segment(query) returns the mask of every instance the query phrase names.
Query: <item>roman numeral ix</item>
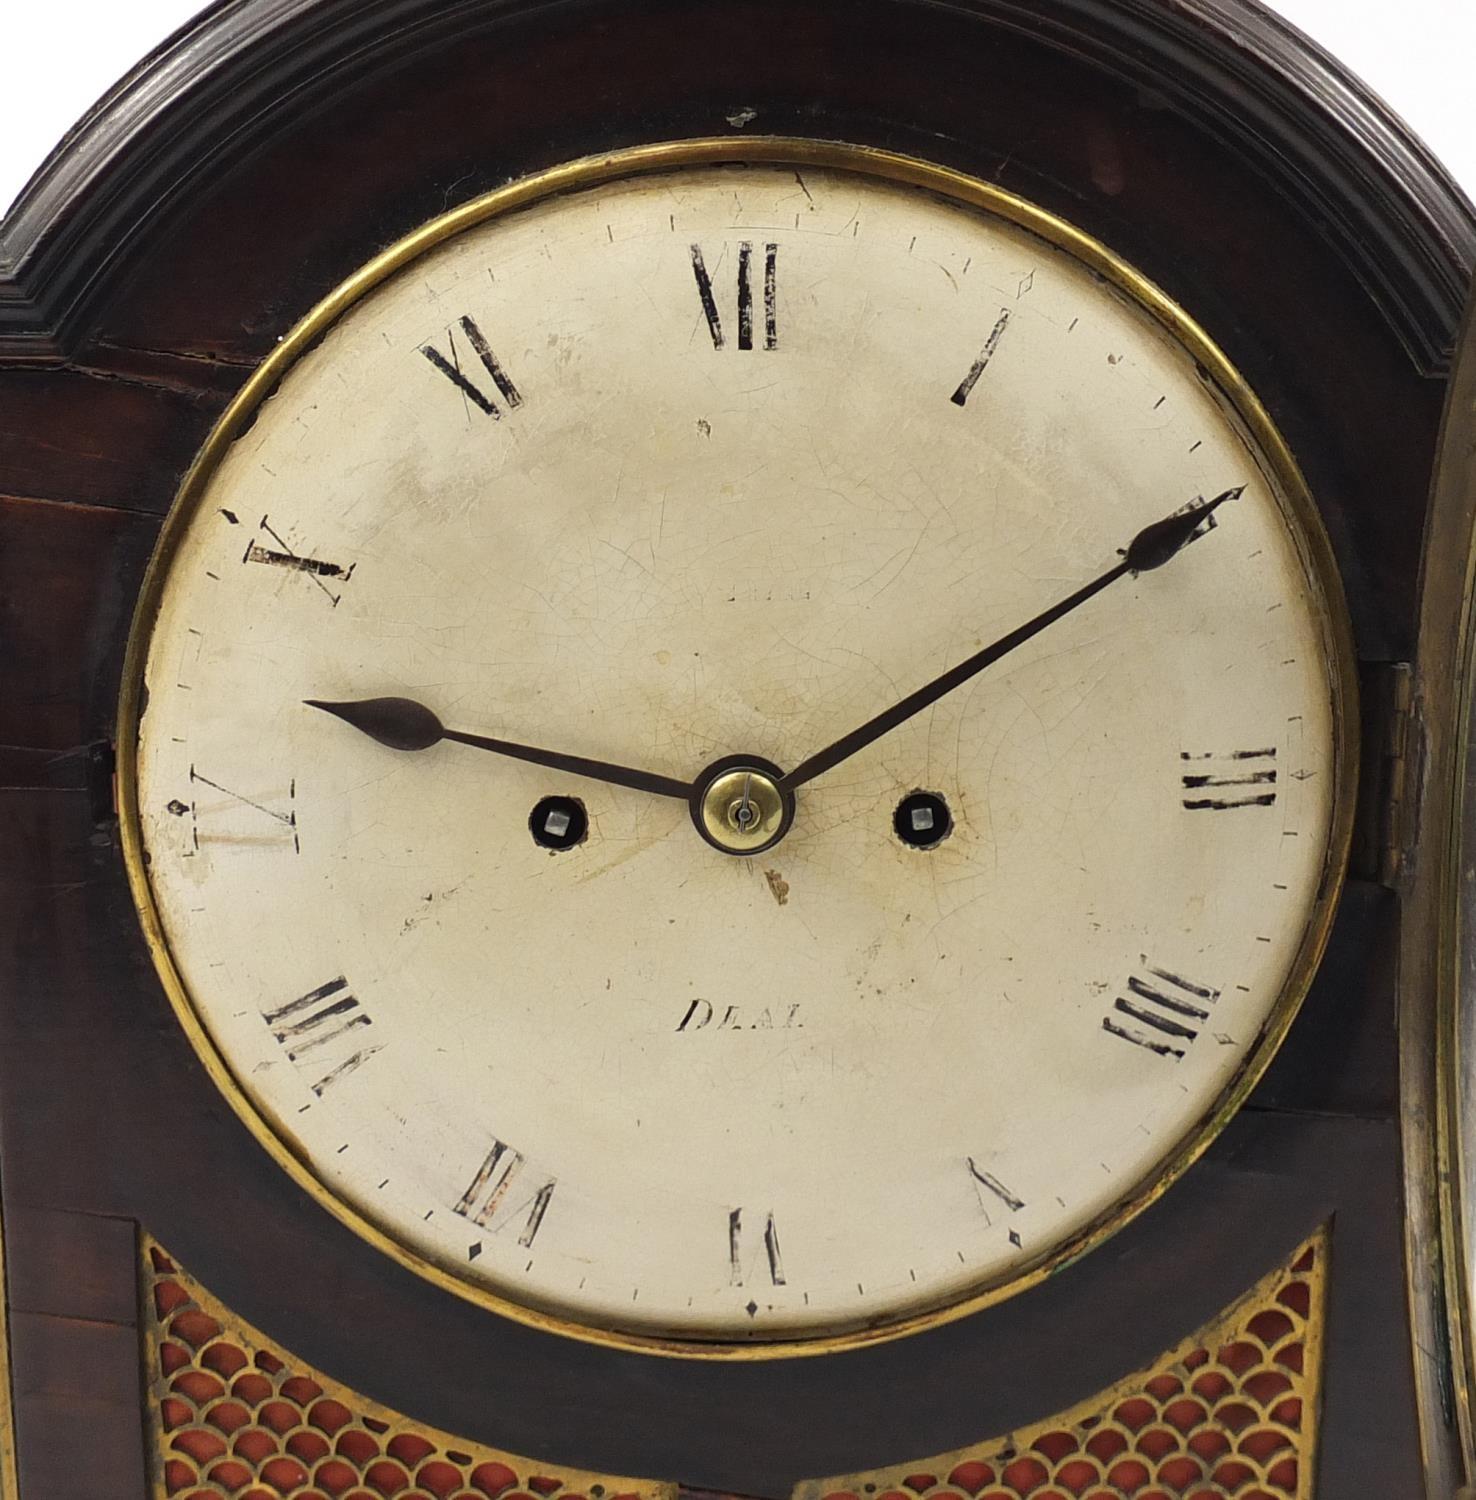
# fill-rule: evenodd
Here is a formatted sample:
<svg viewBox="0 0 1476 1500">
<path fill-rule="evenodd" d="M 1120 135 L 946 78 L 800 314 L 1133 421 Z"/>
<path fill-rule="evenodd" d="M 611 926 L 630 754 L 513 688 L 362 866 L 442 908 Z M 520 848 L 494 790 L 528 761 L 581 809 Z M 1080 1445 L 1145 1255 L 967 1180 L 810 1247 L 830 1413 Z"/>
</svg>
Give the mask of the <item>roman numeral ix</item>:
<svg viewBox="0 0 1476 1500">
<path fill-rule="evenodd" d="M 361 1046 L 360 1031 L 373 1023 L 349 989 L 346 978 L 339 976 L 281 1007 L 262 1014 L 276 1041 L 284 1048 L 287 1058 L 309 1078 L 312 1093 L 319 1097 L 383 1048 L 379 1045 Z"/>
<path fill-rule="evenodd" d="M 1276 747 L 1235 751 L 1225 754 L 1181 752 L 1183 805 L 1187 810 L 1226 810 L 1257 806 L 1272 806 L 1276 801 Z"/>
<path fill-rule="evenodd" d="M 494 419 L 500 419 L 502 412 L 494 399 L 488 395 L 464 372 L 454 330 L 447 328 L 449 357 L 431 344 L 422 345 L 420 351 L 430 364 L 439 371 L 472 403 L 485 414 Z M 511 410 L 523 404 L 521 395 L 500 364 L 475 320 L 468 315 L 460 318 L 460 327 L 497 391 Z"/>
<path fill-rule="evenodd" d="M 189 775 L 191 790 L 189 803 L 177 798 L 166 804 L 166 810 L 177 818 L 189 817 L 192 848 L 186 852 L 186 858 L 198 853 L 204 844 L 262 847 L 281 846 L 301 852 L 295 808 L 295 779 L 291 780 L 284 798 L 281 791 L 250 797 L 203 775 L 191 764 Z M 220 794 L 219 798 L 195 790 L 200 786 Z M 286 804 L 274 808 L 272 800 Z"/>
<path fill-rule="evenodd" d="M 755 337 L 754 246 L 748 240 L 738 245 L 737 278 L 737 346 L 739 350 L 753 350 Z M 700 301 L 714 349 L 723 349 L 727 342 L 714 290 L 714 284 L 705 263 L 701 246 L 694 243 L 689 248 Z M 769 243 L 764 246 L 764 259 L 762 293 L 764 338 L 763 347 L 771 351 L 778 347 L 777 324 L 777 244 Z"/>
<path fill-rule="evenodd" d="M 1102 1027 L 1108 1033 L 1158 1055 L 1179 1060 L 1198 1034 L 1220 992 L 1190 981 L 1171 972 L 1148 964 L 1145 956 L 1143 973 L 1130 976 L 1126 986 L 1128 994 L 1115 999 L 1111 1013 L 1102 1019 Z"/>
<path fill-rule="evenodd" d="M 523 1154 L 495 1137 L 474 1178 L 453 1208 L 455 1212 L 481 1228 L 496 1232 L 522 1217 L 523 1226 L 516 1243 L 525 1248 L 531 1247 L 541 1227 L 556 1186 L 556 1178 L 528 1179 L 526 1159 Z M 482 1252 L 479 1244 L 468 1250 L 468 1259 L 474 1259 Z M 519 1185 L 532 1190 L 522 1195 L 513 1191 Z"/>
</svg>

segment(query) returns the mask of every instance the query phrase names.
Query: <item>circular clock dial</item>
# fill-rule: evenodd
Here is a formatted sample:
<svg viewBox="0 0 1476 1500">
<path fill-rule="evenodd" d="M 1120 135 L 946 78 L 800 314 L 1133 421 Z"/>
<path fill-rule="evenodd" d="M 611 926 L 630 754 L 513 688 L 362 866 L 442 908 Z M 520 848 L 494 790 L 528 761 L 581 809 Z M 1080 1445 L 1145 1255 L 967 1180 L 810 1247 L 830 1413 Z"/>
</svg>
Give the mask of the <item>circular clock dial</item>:
<svg viewBox="0 0 1476 1500">
<path fill-rule="evenodd" d="M 1322 539 L 1270 430 L 1186 320 L 1080 236 L 978 186 L 818 150 L 811 161 L 723 164 L 691 151 L 656 171 L 587 170 L 441 227 L 364 274 L 257 381 L 191 480 L 156 564 L 135 644 L 144 686 L 124 767 L 139 896 L 186 1024 L 245 1115 L 362 1233 L 471 1295 L 601 1337 L 800 1342 L 905 1325 L 1019 1285 L 1123 1219 L 1202 1146 L 1286 1026 L 1321 942 L 1345 825 L 1343 629 Z M 987 663 L 868 738 L 861 726 L 1000 641 Z"/>
</svg>

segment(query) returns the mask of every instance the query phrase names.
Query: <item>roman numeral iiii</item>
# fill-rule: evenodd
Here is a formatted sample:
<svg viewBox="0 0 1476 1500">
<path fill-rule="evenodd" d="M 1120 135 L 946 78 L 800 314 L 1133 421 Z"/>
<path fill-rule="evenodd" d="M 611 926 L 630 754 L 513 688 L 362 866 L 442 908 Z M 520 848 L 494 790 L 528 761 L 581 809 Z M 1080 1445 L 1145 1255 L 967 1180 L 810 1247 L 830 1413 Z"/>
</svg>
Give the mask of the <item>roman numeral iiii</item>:
<svg viewBox="0 0 1476 1500">
<path fill-rule="evenodd" d="M 294 1000 L 262 1015 L 288 1060 L 306 1076 L 312 1093 L 319 1098 L 383 1048 L 378 1045 L 363 1045 L 362 1030 L 373 1023 L 349 988 L 346 978 L 340 975 Z"/>
</svg>

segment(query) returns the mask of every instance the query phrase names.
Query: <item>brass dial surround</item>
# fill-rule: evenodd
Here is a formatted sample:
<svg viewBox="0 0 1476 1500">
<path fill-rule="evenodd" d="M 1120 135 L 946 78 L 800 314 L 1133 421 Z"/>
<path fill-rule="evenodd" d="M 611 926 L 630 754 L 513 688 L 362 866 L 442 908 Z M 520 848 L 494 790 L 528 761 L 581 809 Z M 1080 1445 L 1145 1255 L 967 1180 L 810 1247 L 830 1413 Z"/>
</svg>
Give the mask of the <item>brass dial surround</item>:
<svg viewBox="0 0 1476 1500">
<path fill-rule="evenodd" d="M 1194 321 L 1131 268 L 1069 225 L 991 186 L 922 162 L 874 150 L 812 141 L 755 138 L 675 142 L 592 158 L 524 179 L 435 220 L 372 262 L 324 300 L 264 362 L 222 417 L 181 488 L 142 591 L 126 662 L 118 733 L 120 805 L 125 861 L 152 955 L 176 1013 L 212 1077 L 265 1148 L 319 1202 L 380 1250 L 450 1291 L 522 1322 L 595 1342 L 685 1356 L 752 1359 L 820 1353 L 898 1336 L 965 1315 L 1035 1283 L 1086 1252 L 1167 1190 L 1207 1146 L 1248 1095 L 1295 1016 L 1326 942 L 1351 834 L 1356 748 L 1356 696 L 1351 639 L 1331 550 L 1292 456 L 1254 395 Z M 667 1338 L 581 1324 L 498 1295 L 415 1252 L 326 1188 L 307 1156 L 268 1124 L 244 1090 L 201 1019 L 169 950 L 148 871 L 138 804 L 138 737 L 146 652 L 171 560 L 220 460 L 295 362 L 361 297 L 417 257 L 474 224 L 557 193 L 673 167 L 725 161 L 824 166 L 906 183 L 1005 218 L 1076 257 L 1150 314 L 1198 363 L 1271 472 L 1326 605 L 1337 781 L 1323 880 L 1287 984 L 1233 1084 L 1151 1180 L 1076 1237 L 1016 1276 L 885 1326 L 762 1345 Z"/>
</svg>

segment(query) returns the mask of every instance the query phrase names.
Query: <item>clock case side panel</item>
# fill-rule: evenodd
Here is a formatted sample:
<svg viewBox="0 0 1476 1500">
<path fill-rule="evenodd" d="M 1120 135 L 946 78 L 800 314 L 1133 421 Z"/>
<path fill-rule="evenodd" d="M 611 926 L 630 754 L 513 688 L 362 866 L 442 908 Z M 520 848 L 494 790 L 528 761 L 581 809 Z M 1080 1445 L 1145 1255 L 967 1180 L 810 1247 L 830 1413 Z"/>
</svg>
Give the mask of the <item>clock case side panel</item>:
<svg viewBox="0 0 1476 1500">
<path fill-rule="evenodd" d="M 356 266 L 423 220 L 514 175 L 600 148 L 745 128 L 847 139 L 939 160 L 1043 203 L 1134 260 L 1200 318 L 1271 405 L 1325 503 L 1365 657 L 1399 654 L 1412 635 L 1415 541 L 1439 407 L 1440 313 L 1420 358 L 1307 190 L 1305 112 L 1319 112 L 1318 91 L 1271 73 L 1201 13 L 1155 6 L 730 5 L 376 7 L 388 29 L 373 47 L 356 27 L 299 32 L 307 78 L 285 50 L 258 57 L 272 83 L 202 136 L 181 197 L 156 201 L 131 262 L 77 251 L 99 289 L 61 370 L 22 368 L 36 351 L 5 357 L 0 379 L 28 403 L 25 429 L 0 431 L 0 489 L 44 498 L 63 535 L 101 508 L 147 538 L 226 394 L 302 313 Z M 39 889 L 75 869 L 3 974 L 13 1043 L 0 1054 L 0 1130 L 7 1206 L 137 1218 L 172 1245 L 226 1302 L 336 1375 L 440 1426 L 552 1459 L 775 1495 L 799 1478 L 945 1450 L 1059 1408 L 1107 1384 L 1216 1314 L 1331 1211 L 1339 1214 L 1332 1335 L 1324 1486 L 1330 1495 L 1355 1475 L 1387 1494 L 1409 1493 L 1417 1463 L 1408 1370 L 1374 1356 L 1407 1340 L 1398 1265 L 1397 1105 L 1387 1064 L 1351 1094 L 1337 1078 L 1308 1107 L 1309 1069 L 1280 1073 L 1185 1181 L 1137 1223 L 1052 1284 L 961 1324 L 861 1354 L 772 1365 L 687 1365 L 579 1346 L 497 1321 L 389 1264 L 337 1224 L 275 1168 L 226 1109 L 176 1027 L 147 961 L 105 814 L 90 816 L 99 776 L 74 782 L 64 823 L 35 822 L 16 868 Z M 41 752 L 17 776 L 29 810 L 42 812 L 41 766 L 115 694 L 122 624 L 97 601 L 111 588 L 136 588 L 137 544 L 94 524 L 71 574 L 103 581 L 63 602 L 19 575 L 14 597 L 71 633 L 72 646 L 21 667 L 27 694 L 77 711 L 26 732 Z M 1355 882 L 1353 910 L 1295 1032 L 1312 1056 L 1345 1055 L 1349 1030 L 1375 1040 L 1393 1013 L 1381 963 L 1397 919 L 1371 882 Z M 1317 117 L 1371 184 L 1362 211 L 1458 279 L 1470 225 L 1458 200 L 1436 186 L 1454 233 L 1436 233 L 1366 144 Z M 1247 78 L 1284 107 L 1287 152 L 1236 125 Z M 99 455 L 78 454 L 78 419 L 124 391 L 133 402 Z M 1187 91 L 1166 81 L 1187 48 L 1219 77 Z M 1385 273 L 1415 303 L 1422 275 L 1395 256 Z M 631 1420 L 634 1401 L 665 1414 L 659 1425 Z M 1348 957 L 1373 929 L 1374 962 Z M 267 10 L 290 36 L 294 6 Z M 1326 370 L 1357 372 L 1333 396 Z M 1338 1285 L 1369 1289 L 1362 1309 Z"/>
<path fill-rule="evenodd" d="M 1476 506 L 1476 300 L 1472 296 L 1452 380 L 1433 488 L 1424 562 L 1421 635 L 1415 668 L 1407 760 L 1411 780 L 1402 884 L 1407 916 L 1401 978 L 1401 1013 L 1410 1223 L 1408 1230 L 1412 1304 L 1421 1351 L 1427 1408 L 1450 1429 L 1449 1483 L 1476 1484 L 1476 1089 L 1476 910 L 1471 885 L 1476 829 Z"/>
</svg>

